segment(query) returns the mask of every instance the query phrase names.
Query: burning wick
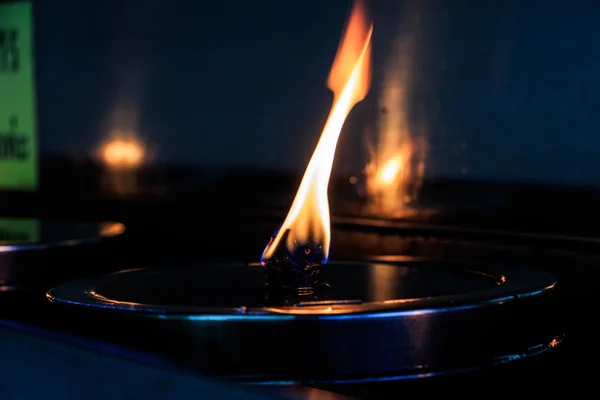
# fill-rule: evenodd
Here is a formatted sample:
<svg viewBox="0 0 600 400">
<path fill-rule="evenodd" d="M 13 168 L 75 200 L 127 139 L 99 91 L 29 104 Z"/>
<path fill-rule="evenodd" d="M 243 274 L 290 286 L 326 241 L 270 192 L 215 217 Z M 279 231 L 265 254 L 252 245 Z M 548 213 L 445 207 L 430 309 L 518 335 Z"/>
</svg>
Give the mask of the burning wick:
<svg viewBox="0 0 600 400">
<path fill-rule="evenodd" d="M 326 285 L 321 276 L 321 266 L 327 263 L 330 244 L 330 220 L 327 190 L 337 143 L 342 127 L 351 109 L 366 96 L 370 86 L 370 58 L 373 23 L 368 21 L 364 1 L 356 0 L 328 78 L 328 86 L 334 94 L 333 105 L 317 146 L 310 160 L 296 195 L 286 218 L 269 242 L 263 252 L 261 262 L 267 273 L 267 286 L 294 289 L 300 294 L 312 294 L 315 289 Z"/>
</svg>

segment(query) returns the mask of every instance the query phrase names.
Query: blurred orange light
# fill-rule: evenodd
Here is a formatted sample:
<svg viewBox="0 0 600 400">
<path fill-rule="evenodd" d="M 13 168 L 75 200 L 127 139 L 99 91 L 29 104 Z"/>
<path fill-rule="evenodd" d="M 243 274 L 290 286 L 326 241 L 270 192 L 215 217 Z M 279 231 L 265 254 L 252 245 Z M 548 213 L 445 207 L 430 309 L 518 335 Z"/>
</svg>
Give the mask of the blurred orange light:
<svg viewBox="0 0 600 400">
<path fill-rule="evenodd" d="M 134 140 L 123 140 L 117 139 L 105 144 L 102 150 L 102 157 L 105 163 L 111 167 L 116 168 L 138 167 L 142 162 L 144 157 L 144 150 L 140 143 Z"/>
</svg>

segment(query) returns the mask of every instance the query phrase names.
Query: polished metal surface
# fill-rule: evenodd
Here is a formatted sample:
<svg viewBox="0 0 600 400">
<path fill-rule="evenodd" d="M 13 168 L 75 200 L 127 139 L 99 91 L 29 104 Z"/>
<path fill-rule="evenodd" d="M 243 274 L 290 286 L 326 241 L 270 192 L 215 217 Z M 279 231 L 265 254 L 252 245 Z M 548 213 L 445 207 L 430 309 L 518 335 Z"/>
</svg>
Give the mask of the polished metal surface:
<svg viewBox="0 0 600 400">
<path fill-rule="evenodd" d="M 321 299 L 300 300 L 290 305 L 273 305 L 265 298 L 262 286 L 262 270 L 256 265 L 217 264 L 130 270 L 65 284 L 48 291 L 48 297 L 55 305 L 56 318 L 66 321 L 93 321 L 95 328 L 83 332 L 159 352 L 176 361 L 205 372 L 250 382 L 275 383 L 348 382 L 421 377 L 454 371 L 461 371 L 510 361 L 545 351 L 561 343 L 559 321 L 553 313 L 553 298 L 556 282 L 553 276 L 542 271 L 516 266 L 494 266 L 401 257 L 387 257 L 377 261 L 328 263 L 332 291 Z"/>
<path fill-rule="evenodd" d="M 125 226 L 117 222 L 82 222 L 51 220 L 44 220 L 29 218 L 5 218 L 0 220 L 0 253 L 14 252 L 19 251 L 48 249 L 53 247 L 70 246 L 96 242 L 103 239 L 119 236 L 125 232 Z"/>
<path fill-rule="evenodd" d="M 126 226 L 117 222 L 84 222 L 65 220 L 52 220 L 25 218 L 0 218 L 0 292 L 10 292 L 37 285 L 54 284 L 65 279 L 73 279 L 93 270 L 98 262 L 107 263 L 110 254 L 103 246 L 123 236 Z M 75 265 L 83 254 L 92 259 L 83 265 Z"/>
</svg>

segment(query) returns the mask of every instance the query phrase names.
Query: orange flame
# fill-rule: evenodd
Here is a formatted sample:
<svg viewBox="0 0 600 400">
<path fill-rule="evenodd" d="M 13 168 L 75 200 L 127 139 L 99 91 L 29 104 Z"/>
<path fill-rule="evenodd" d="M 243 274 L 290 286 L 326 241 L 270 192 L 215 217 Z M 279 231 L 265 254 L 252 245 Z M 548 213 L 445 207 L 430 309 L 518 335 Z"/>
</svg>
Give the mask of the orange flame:
<svg viewBox="0 0 600 400">
<path fill-rule="evenodd" d="M 104 162 L 109 166 L 115 168 L 121 168 L 134 167 L 138 166 L 143 162 L 144 152 L 141 144 L 134 140 L 126 140 L 116 139 L 104 145 L 102 152 Z"/>
<path fill-rule="evenodd" d="M 370 85 L 370 59 L 373 24 L 367 18 L 366 8 L 363 0 L 356 0 L 335 58 L 328 80 L 328 86 L 334 94 L 333 105 L 317 146 L 310 160 L 296 195 L 286 218 L 276 235 L 263 251 L 262 260 L 271 258 L 284 236 L 285 232 L 289 231 L 286 246 L 291 251 L 300 243 L 306 244 L 310 239 L 323 245 L 324 263 L 328 257 L 330 241 L 330 220 L 327 190 L 338 139 L 345 120 L 352 108 L 367 95 Z"/>
</svg>

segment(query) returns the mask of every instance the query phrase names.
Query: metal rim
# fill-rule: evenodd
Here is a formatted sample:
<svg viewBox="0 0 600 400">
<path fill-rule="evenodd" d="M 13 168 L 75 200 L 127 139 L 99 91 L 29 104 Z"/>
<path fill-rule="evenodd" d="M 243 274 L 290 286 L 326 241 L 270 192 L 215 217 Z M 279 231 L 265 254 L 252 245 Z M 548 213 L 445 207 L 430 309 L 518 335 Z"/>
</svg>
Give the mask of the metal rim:
<svg viewBox="0 0 600 400">
<path fill-rule="evenodd" d="M 124 234 L 126 230 L 125 225 L 119 222 L 111 221 L 95 222 L 98 227 L 98 234 L 95 236 L 89 236 L 81 238 L 71 238 L 63 239 L 51 242 L 28 242 L 13 244 L 0 244 L 0 253 L 10 253 L 34 250 L 44 250 L 59 247 L 66 247 L 84 244 L 93 244 L 105 239 L 113 238 Z M 23 218 L 9 218 L 12 220 L 30 220 Z M 73 223 L 68 221 L 63 222 L 59 221 L 51 220 L 53 222 L 62 223 Z M 40 220 L 43 224 L 44 221 L 49 222 L 50 220 Z M 91 222 L 77 222 L 80 223 L 93 223 Z"/>
<path fill-rule="evenodd" d="M 556 281 L 552 275 L 535 269 L 485 265 L 407 257 L 387 256 L 368 261 L 406 265 L 437 261 L 440 266 L 466 268 L 472 265 L 475 272 L 483 274 L 497 284 L 489 289 L 447 296 L 427 297 L 402 301 L 331 305 L 327 311 L 321 306 L 312 307 L 248 308 L 165 307 L 123 303 L 102 297 L 103 281 L 153 270 L 136 269 L 65 284 L 51 290 L 46 294 L 50 300 L 65 307 L 56 307 L 56 317 L 69 322 L 75 317 L 83 321 L 105 321 L 99 333 L 87 331 L 83 323 L 81 327 L 83 334 L 97 334 L 106 340 L 133 340 L 137 347 L 154 350 L 157 342 L 166 339 L 172 343 L 161 350 L 164 356 L 186 367 L 222 378 L 248 383 L 279 385 L 292 384 L 332 384 L 413 379 L 478 370 L 544 353 L 562 342 L 561 330 L 552 314 Z M 124 330 L 131 333 L 126 339 L 121 339 Z"/>
<path fill-rule="evenodd" d="M 243 306 L 223 308 L 205 307 L 173 306 L 154 304 L 142 304 L 106 298 L 97 292 L 96 288 L 111 280 L 134 274 L 154 273 L 160 270 L 153 268 L 143 268 L 126 270 L 67 283 L 51 289 L 47 293 L 48 300 L 58 303 L 133 312 L 144 314 L 167 314 L 169 318 L 177 319 L 212 320 L 221 318 L 225 320 L 240 320 L 310 318 L 322 320 L 374 317 L 388 317 L 452 311 L 497 304 L 503 304 L 524 298 L 543 294 L 556 286 L 556 279 L 550 274 L 536 270 L 503 266 L 485 266 L 477 265 L 478 270 L 464 268 L 470 265 L 474 267 L 473 262 L 464 262 L 397 256 L 383 256 L 361 261 L 339 261 L 331 264 L 371 263 L 411 265 L 426 262 L 444 265 L 449 268 L 460 266 L 465 270 L 492 278 L 497 282 L 496 286 L 476 291 L 447 296 L 416 298 L 354 304 L 323 304 L 300 307 L 296 306 L 251 308 Z M 228 263 L 221 265 L 234 266 L 260 266 L 257 264 L 242 264 Z"/>
<path fill-rule="evenodd" d="M 444 370 L 429 369 L 423 365 L 403 373 L 399 373 L 384 375 L 349 378 L 314 380 L 290 379 L 278 379 L 274 377 L 248 376 L 244 377 L 236 376 L 227 376 L 223 378 L 254 385 L 278 386 L 289 385 L 325 385 L 356 384 L 378 382 L 387 382 L 429 378 L 480 371 L 482 370 L 544 354 L 556 347 L 562 344 L 565 339 L 563 335 L 558 335 L 546 341 L 530 347 L 524 351 L 495 357 L 488 361 L 481 364 L 471 365 L 463 367 Z"/>
</svg>

